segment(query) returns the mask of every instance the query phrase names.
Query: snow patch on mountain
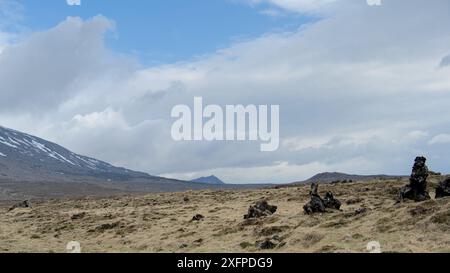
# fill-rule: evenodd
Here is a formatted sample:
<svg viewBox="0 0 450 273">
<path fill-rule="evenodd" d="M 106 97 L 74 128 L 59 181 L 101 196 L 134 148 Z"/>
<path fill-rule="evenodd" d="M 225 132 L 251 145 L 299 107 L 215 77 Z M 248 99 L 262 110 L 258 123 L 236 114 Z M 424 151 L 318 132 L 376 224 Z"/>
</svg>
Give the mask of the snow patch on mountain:
<svg viewBox="0 0 450 273">
<path fill-rule="evenodd" d="M 76 154 L 56 144 L 31 135 L 6 128 L 0 126 L 0 159 L 7 157 L 9 158 L 8 163 L 13 168 L 20 168 L 18 165 L 26 163 L 33 168 L 47 169 L 52 172 L 61 173 L 73 173 L 90 175 L 107 174 L 119 175 L 125 177 L 150 177 L 149 174 L 127 170 L 123 168 L 119 168 L 107 163 L 88 157 Z"/>
</svg>

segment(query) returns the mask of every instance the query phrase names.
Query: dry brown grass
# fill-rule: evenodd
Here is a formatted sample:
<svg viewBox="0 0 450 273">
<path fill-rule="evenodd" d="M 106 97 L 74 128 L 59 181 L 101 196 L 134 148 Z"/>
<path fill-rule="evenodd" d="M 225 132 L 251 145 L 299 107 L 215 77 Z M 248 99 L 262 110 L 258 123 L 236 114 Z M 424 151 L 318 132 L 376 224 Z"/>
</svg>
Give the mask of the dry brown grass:
<svg viewBox="0 0 450 273">
<path fill-rule="evenodd" d="M 242 191 L 206 191 L 179 193 L 156 194 L 139 197 L 122 197 L 103 199 L 52 200 L 35 204 L 33 209 L 18 209 L 7 213 L 5 207 L 0 214 L 0 252 L 65 252 L 67 241 L 80 241 L 83 252 L 288 252 L 365 252 L 368 241 L 379 241 L 384 252 L 450 252 L 450 199 L 432 200 L 420 203 L 409 202 L 395 205 L 395 193 L 406 181 L 391 180 L 320 186 L 320 193 L 330 190 L 343 202 L 342 211 L 311 216 L 303 215 L 302 207 L 308 200 L 309 186 L 289 188 Z M 263 219 L 243 221 L 243 216 L 251 203 L 263 198 L 278 206 L 278 211 L 272 216 Z M 257 243 L 274 236 L 282 242 L 279 247 L 269 250 L 260 250 Z M 195 214 L 205 215 L 204 221 L 190 221 Z M 190 201 L 184 201 L 184 197 L 188 197 Z"/>
</svg>

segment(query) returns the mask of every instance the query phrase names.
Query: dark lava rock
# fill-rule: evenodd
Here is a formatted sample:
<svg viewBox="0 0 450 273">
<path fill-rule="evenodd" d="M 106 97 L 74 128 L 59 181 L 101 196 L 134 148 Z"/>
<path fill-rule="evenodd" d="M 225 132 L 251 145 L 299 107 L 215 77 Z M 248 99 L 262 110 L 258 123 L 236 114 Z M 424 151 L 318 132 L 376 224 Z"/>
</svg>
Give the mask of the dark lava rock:
<svg viewBox="0 0 450 273">
<path fill-rule="evenodd" d="M 332 193 L 331 192 L 327 192 L 324 199 L 323 200 L 325 207 L 328 208 L 339 210 L 341 206 L 341 202 L 339 200 L 335 199 Z"/>
<path fill-rule="evenodd" d="M 198 214 L 194 216 L 191 221 L 203 221 L 205 217 L 203 215 L 199 214 Z"/>
<path fill-rule="evenodd" d="M 201 245 L 202 244 L 204 240 L 201 238 L 196 240 L 192 243 L 199 245 Z"/>
<path fill-rule="evenodd" d="M 450 178 L 448 178 L 444 181 L 440 182 L 436 188 L 436 199 L 441 198 L 447 197 L 450 196 Z"/>
<path fill-rule="evenodd" d="M 269 249 L 273 249 L 278 245 L 275 243 L 270 239 L 266 239 L 260 243 L 258 244 L 260 245 L 258 245 L 260 249 L 264 249 L 265 250 Z"/>
<path fill-rule="evenodd" d="M 262 201 L 258 201 L 255 205 L 249 207 L 248 212 L 248 214 L 244 215 L 244 219 L 258 218 L 263 217 L 269 216 L 273 214 L 277 211 L 277 206 L 275 206 L 269 205 L 267 201 L 263 200 Z"/>
<path fill-rule="evenodd" d="M 282 239 L 277 235 L 272 236 L 274 237 L 263 239 L 265 240 L 256 243 L 257 247 L 263 250 L 267 250 L 274 249 L 274 248 L 281 247 L 285 245 L 286 244 L 282 242 Z"/>
<path fill-rule="evenodd" d="M 306 214 L 320 213 L 324 213 L 326 210 L 324 203 L 320 196 L 311 196 L 311 198 L 310 202 L 305 205 L 304 206 L 303 208 Z"/>
<path fill-rule="evenodd" d="M 354 214 L 357 215 L 359 215 L 367 212 L 367 208 L 361 207 L 363 208 L 360 208 L 356 210 L 355 210 Z"/>
<path fill-rule="evenodd" d="M 327 192 L 325 198 L 326 199 L 322 199 L 318 193 L 318 184 L 314 183 L 311 185 L 311 189 L 310 194 L 311 200 L 306 204 L 305 204 L 303 208 L 305 213 L 307 214 L 320 213 L 325 213 L 327 208 L 339 210 L 341 206 L 341 202 L 339 200 L 335 199 L 332 193 L 331 192 Z"/>
<path fill-rule="evenodd" d="M 11 211 L 18 208 L 32 208 L 31 202 L 29 200 L 25 200 L 25 201 L 20 202 L 14 205 L 10 208 L 9 209 L 8 211 Z"/>
<path fill-rule="evenodd" d="M 403 187 L 400 191 L 398 201 L 402 201 L 405 199 L 409 199 L 414 201 L 419 202 L 431 199 L 431 198 L 427 190 L 427 179 L 429 175 L 428 167 L 426 165 L 426 157 L 416 157 L 415 161 L 410 179 L 410 184 Z"/>
</svg>

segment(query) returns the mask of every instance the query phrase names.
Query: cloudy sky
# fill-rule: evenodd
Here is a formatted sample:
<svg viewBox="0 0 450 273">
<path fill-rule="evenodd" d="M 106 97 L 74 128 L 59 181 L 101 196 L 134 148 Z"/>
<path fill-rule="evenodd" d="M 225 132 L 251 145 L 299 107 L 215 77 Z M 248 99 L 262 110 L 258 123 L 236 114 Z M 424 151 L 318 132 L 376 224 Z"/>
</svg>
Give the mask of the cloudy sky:
<svg viewBox="0 0 450 273">
<path fill-rule="evenodd" d="M 82 0 L 80 5 L 68 5 L 67 1 L 0 0 L 0 125 L 27 132 L 58 143 L 76 152 L 129 168 L 182 179 L 214 174 L 231 183 L 288 182 L 302 180 L 322 171 L 336 171 L 360 174 L 408 174 L 415 155 L 427 155 L 431 169 L 450 173 L 450 0 L 383 0 L 381 6 L 369 6 L 365 0 L 202 0 L 130 1 Z M 206 104 L 280 104 L 280 148 L 275 152 L 260 152 L 259 142 L 175 142 L 169 134 L 173 120 L 170 115 L 173 106 L 179 103 L 193 105 L 193 96 L 202 96 Z"/>
</svg>

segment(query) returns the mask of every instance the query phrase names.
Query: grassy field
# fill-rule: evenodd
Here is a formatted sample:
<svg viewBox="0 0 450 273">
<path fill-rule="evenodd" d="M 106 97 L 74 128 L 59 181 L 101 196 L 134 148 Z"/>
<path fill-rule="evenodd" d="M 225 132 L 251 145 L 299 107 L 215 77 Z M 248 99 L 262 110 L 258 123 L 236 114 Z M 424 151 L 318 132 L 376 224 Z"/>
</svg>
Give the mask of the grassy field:
<svg viewBox="0 0 450 273">
<path fill-rule="evenodd" d="M 42 201 L 34 204 L 33 209 L 17 209 L 7 213 L 7 207 L 0 208 L 0 252 L 65 252 L 68 241 L 79 241 L 83 252 L 270 252 L 367 252 L 367 244 L 372 241 L 379 241 L 382 252 L 450 252 L 450 198 L 416 203 L 410 202 L 395 204 L 395 197 L 400 187 L 406 184 L 407 180 L 393 180 L 381 180 L 320 186 L 319 191 L 322 195 L 329 189 L 343 203 L 342 210 L 310 216 L 304 214 L 302 207 L 309 199 L 309 185 L 288 188 L 233 191 L 203 191 L 106 198 L 102 199 L 90 198 Z M 243 216 L 251 204 L 263 198 L 279 208 L 274 215 L 259 220 L 244 220 Z M 276 245 L 272 250 L 261 249 L 260 242 L 275 237 Z M 442 177 L 431 177 L 430 192 L 434 198 L 433 186 Z M 196 213 L 205 216 L 204 221 L 190 221 Z"/>
</svg>

